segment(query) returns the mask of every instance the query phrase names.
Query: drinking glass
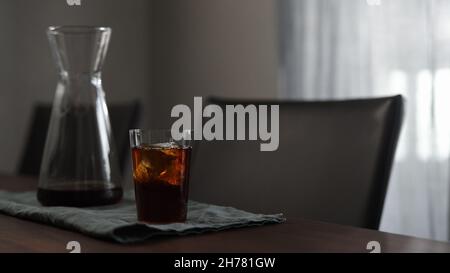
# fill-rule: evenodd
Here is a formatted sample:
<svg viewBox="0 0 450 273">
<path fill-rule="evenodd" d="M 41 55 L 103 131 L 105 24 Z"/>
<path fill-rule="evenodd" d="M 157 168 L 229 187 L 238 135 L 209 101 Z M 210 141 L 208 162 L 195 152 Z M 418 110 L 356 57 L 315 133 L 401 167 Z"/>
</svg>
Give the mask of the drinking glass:
<svg viewBox="0 0 450 273">
<path fill-rule="evenodd" d="M 190 160 L 192 148 L 190 139 L 191 133 L 189 130 L 183 131 L 181 140 L 175 141 L 172 137 L 170 130 L 149 130 L 135 129 L 130 131 L 130 140 L 132 156 L 133 175 L 135 191 L 135 195 L 138 219 L 140 221 L 159 224 L 177 222 L 185 222 L 187 213 L 189 179 Z"/>
</svg>

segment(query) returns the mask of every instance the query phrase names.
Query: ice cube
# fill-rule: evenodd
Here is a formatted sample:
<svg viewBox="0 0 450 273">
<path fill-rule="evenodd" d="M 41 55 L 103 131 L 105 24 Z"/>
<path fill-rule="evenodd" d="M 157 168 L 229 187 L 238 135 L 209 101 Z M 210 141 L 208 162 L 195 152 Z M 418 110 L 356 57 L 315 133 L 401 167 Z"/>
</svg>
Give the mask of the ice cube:
<svg viewBox="0 0 450 273">
<path fill-rule="evenodd" d="M 173 149 L 182 148 L 175 142 L 168 142 L 164 143 L 158 143 L 150 145 L 152 148 L 163 149 Z"/>
<path fill-rule="evenodd" d="M 183 179 L 184 173 L 184 165 L 181 159 L 183 151 L 180 146 L 173 142 L 168 142 L 166 143 L 159 143 L 151 145 L 142 146 L 140 152 L 140 161 L 136 171 L 135 180 L 141 182 L 162 181 L 174 185 L 179 185 Z"/>
<path fill-rule="evenodd" d="M 148 168 L 142 163 L 145 161 L 141 161 L 136 168 L 133 173 L 133 177 L 136 183 L 145 183 L 149 181 L 150 179 L 150 175 L 149 168 Z"/>
</svg>

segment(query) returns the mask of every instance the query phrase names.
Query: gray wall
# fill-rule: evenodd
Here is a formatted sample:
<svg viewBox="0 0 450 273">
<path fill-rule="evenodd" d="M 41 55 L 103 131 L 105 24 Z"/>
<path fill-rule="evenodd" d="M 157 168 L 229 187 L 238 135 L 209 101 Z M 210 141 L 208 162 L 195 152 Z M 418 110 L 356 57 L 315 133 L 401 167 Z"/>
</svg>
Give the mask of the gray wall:
<svg viewBox="0 0 450 273">
<path fill-rule="evenodd" d="M 153 126 L 164 128 L 170 125 L 169 120 L 171 107 L 178 103 L 192 104 L 193 96 L 206 96 L 210 95 L 230 97 L 272 98 L 277 96 L 277 62 L 275 12 L 275 0 L 207 0 L 173 1 L 154 1 L 152 21 L 152 31 L 154 35 L 152 57 L 152 76 L 151 119 Z"/>
<path fill-rule="evenodd" d="M 12 69 L 14 62 L 14 58 L 12 52 L 14 48 L 13 41 L 11 40 L 13 29 L 12 29 L 14 17 L 12 13 L 12 8 L 8 5 L 6 5 L 6 1 L 2 1 L 0 4 L 0 171 L 11 171 L 17 158 L 16 150 L 18 149 L 20 144 L 19 135 L 24 131 L 19 129 L 18 121 L 13 118 L 14 110 L 20 102 L 18 100 L 21 96 L 16 96 L 12 88 L 14 85 Z M 17 113 L 18 117 L 22 115 L 21 113 Z"/>
<path fill-rule="evenodd" d="M 104 70 L 104 84 L 108 102 L 125 101 L 138 98 L 145 103 L 143 127 L 161 128 L 170 126 L 170 111 L 172 106 L 179 103 L 191 104 L 194 95 L 204 96 L 213 95 L 231 97 L 247 97 L 268 98 L 277 96 L 277 66 L 275 12 L 275 0 L 163 0 L 159 1 L 139 0 L 84 0 L 82 7 L 68 7 L 64 0 L 0 0 L 0 172 L 14 172 L 23 146 L 33 103 L 37 101 L 51 101 L 55 90 L 56 75 L 45 34 L 46 27 L 50 25 L 73 24 L 107 25 L 113 27 L 113 35 Z"/>
</svg>

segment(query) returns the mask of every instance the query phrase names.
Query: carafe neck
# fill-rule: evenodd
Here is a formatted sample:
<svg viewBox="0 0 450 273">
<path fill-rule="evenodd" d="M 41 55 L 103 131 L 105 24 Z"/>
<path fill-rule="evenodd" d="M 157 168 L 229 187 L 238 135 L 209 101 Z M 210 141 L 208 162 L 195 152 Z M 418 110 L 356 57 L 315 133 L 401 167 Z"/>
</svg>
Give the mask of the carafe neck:
<svg viewBox="0 0 450 273">
<path fill-rule="evenodd" d="M 102 89 L 102 83 L 101 72 L 93 73 L 69 73 L 65 71 L 61 71 L 59 74 L 61 83 L 66 86 L 76 87 L 80 89 L 92 89 L 89 87 L 94 87 L 98 89 Z"/>
<path fill-rule="evenodd" d="M 56 64 L 63 78 L 78 78 L 87 75 L 92 78 L 92 75 L 100 74 L 107 51 L 111 32 L 111 28 L 99 27 L 63 26 L 65 27 L 50 27 L 47 32 Z"/>
</svg>

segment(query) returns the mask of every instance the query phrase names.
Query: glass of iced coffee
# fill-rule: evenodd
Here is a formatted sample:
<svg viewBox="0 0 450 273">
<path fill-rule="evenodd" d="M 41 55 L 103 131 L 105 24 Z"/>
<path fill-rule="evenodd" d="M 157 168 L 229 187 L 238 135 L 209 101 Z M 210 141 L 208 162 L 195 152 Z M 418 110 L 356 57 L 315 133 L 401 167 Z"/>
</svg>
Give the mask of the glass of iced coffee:
<svg viewBox="0 0 450 273">
<path fill-rule="evenodd" d="M 147 130 L 135 129 L 130 131 L 130 140 L 132 152 L 132 161 L 136 203 L 138 220 L 144 222 L 158 224 L 162 224 L 186 221 L 188 196 L 190 159 L 192 148 L 190 138 L 191 132 L 187 130 L 182 133 L 183 139 L 175 141 L 172 137 L 170 130 Z"/>
</svg>

